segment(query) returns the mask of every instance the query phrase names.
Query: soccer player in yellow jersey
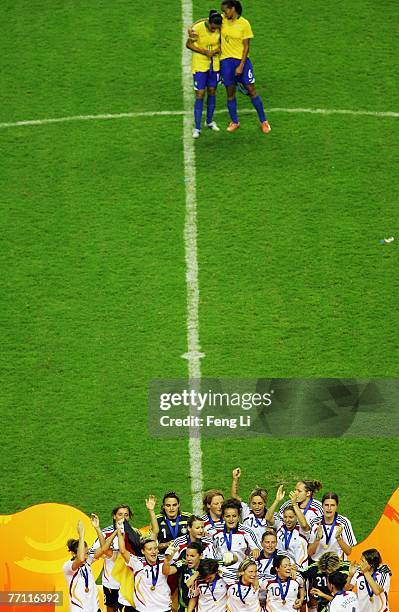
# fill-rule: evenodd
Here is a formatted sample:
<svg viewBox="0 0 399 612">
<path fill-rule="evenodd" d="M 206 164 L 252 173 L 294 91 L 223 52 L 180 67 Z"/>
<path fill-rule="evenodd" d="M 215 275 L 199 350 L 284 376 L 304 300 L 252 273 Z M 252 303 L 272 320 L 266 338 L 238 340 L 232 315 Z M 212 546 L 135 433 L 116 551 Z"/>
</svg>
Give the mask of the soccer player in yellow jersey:
<svg viewBox="0 0 399 612">
<path fill-rule="evenodd" d="M 192 60 L 192 67 L 195 95 L 194 113 L 195 127 L 193 131 L 193 138 L 197 138 L 200 136 L 203 107 L 205 92 L 207 89 L 207 103 L 206 126 L 214 131 L 220 131 L 213 117 L 215 106 L 216 89 L 219 78 L 220 64 L 220 31 L 222 23 L 222 18 L 221 14 L 211 9 L 208 20 L 201 20 L 193 26 L 193 32 L 195 36 L 195 41 L 190 37 L 186 43 L 186 47 L 193 51 Z"/>
<path fill-rule="evenodd" d="M 250 23 L 241 16 L 242 10 L 241 3 L 237 0 L 223 0 L 221 7 L 223 14 L 223 20 L 221 32 L 221 75 L 227 91 L 227 105 L 231 119 L 226 131 L 233 132 L 240 127 L 237 111 L 236 90 L 237 83 L 241 83 L 248 92 L 252 103 L 256 110 L 260 121 L 260 126 L 263 133 L 268 133 L 272 130 L 266 118 L 261 98 L 257 93 L 254 85 L 255 81 L 252 65 L 249 56 L 250 39 L 254 37 Z"/>
</svg>

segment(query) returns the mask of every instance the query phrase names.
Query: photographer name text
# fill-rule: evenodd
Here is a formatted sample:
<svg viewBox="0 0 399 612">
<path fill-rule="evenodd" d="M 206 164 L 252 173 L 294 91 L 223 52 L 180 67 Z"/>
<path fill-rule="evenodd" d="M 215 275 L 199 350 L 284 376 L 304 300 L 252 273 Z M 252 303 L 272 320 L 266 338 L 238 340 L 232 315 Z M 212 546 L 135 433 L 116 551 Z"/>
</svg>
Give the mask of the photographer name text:
<svg viewBox="0 0 399 612">
<path fill-rule="evenodd" d="M 251 426 L 251 415 L 241 415 L 237 418 L 223 418 L 212 415 L 207 415 L 205 418 L 191 415 L 184 418 L 173 418 L 166 415 L 162 415 L 159 420 L 161 427 L 180 428 L 217 428 L 234 429 L 247 427 Z"/>
</svg>

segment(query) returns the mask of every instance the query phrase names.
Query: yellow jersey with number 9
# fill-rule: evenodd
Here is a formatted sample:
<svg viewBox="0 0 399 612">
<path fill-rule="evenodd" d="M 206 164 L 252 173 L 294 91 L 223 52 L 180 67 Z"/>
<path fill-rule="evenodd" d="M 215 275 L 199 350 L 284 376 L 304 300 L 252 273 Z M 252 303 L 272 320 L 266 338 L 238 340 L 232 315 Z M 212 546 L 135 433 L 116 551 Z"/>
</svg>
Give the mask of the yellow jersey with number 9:
<svg viewBox="0 0 399 612">
<path fill-rule="evenodd" d="M 221 33 L 221 59 L 232 58 L 241 59 L 243 54 L 244 47 L 243 40 L 252 38 L 254 37 L 250 23 L 246 19 L 242 17 L 232 20 L 230 20 L 223 16 L 223 19 Z"/>
<path fill-rule="evenodd" d="M 197 33 L 198 37 L 194 42 L 194 45 L 201 49 L 214 50 L 220 48 L 220 28 L 213 32 L 210 31 L 206 21 L 202 21 L 192 26 L 192 29 Z M 220 70 L 220 55 L 218 54 L 210 58 L 200 53 L 192 52 L 192 73 L 199 72 L 206 72 L 212 68 L 215 72 Z"/>
</svg>

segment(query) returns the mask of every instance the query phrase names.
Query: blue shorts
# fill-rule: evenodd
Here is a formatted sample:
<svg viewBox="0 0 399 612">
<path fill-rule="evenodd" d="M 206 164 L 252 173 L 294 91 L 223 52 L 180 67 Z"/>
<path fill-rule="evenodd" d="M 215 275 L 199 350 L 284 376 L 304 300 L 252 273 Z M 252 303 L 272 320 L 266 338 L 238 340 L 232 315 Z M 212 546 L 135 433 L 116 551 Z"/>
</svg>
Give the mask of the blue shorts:
<svg viewBox="0 0 399 612">
<path fill-rule="evenodd" d="M 209 70 L 205 72 L 195 72 L 193 75 L 194 90 L 198 91 L 199 90 L 205 90 L 207 87 L 216 88 L 219 81 L 219 77 L 220 73 L 217 71 Z"/>
<path fill-rule="evenodd" d="M 239 77 L 235 73 L 236 68 L 240 65 L 240 60 L 235 58 L 227 58 L 222 60 L 221 61 L 221 75 L 223 82 L 226 87 L 232 85 L 236 85 L 237 83 L 241 83 L 244 85 L 251 84 L 255 83 L 252 64 L 249 58 L 246 59 L 242 73 Z"/>
</svg>

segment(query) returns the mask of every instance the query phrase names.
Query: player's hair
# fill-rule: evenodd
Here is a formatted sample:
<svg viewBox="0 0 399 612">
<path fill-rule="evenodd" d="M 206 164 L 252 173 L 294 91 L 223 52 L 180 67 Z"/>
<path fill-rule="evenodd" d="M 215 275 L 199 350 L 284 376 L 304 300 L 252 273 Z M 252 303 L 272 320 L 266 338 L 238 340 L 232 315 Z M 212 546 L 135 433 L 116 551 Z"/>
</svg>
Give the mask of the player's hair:
<svg viewBox="0 0 399 612">
<path fill-rule="evenodd" d="M 371 567 L 373 571 L 376 571 L 381 564 L 382 560 L 381 556 L 378 550 L 376 549 L 367 549 L 361 553 Z"/>
<path fill-rule="evenodd" d="M 306 491 L 310 491 L 312 495 L 316 492 L 317 492 L 322 489 L 322 484 L 320 481 L 314 480 L 300 480 L 299 482 L 303 483 Z"/>
<path fill-rule="evenodd" d="M 197 570 L 199 574 L 200 578 L 204 579 L 211 574 L 218 573 L 219 567 L 218 561 L 216 559 L 208 558 L 200 560 L 199 566 Z"/>
<path fill-rule="evenodd" d="M 290 561 L 289 557 L 286 557 L 288 556 L 281 554 L 279 554 L 274 557 L 272 567 L 270 571 L 271 575 L 277 575 L 277 571 L 280 567 L 284 559 L 288 559 Z"/>
<path fill-rule="evenodd" d="M 196 515 L 191 515 L 187 521 L 187 526 L 191 528 L 192 528 L 194 522 L 204 522 L 202 518 Z"/>
<path fill-rule="evenodd" d="M 157 541 L 153 536 L 149 535 L 150 536 L 146 536 L 140 539 L 140 546 L 141 550 L 143 550 L 146 544 L 154 542 L 155 543 L 157 543 Z"/>
<path fill-rule="evenodd" d="M 295 515 L 295 512 L 294 507 L 290 504 L 284 508 L 283 514 L 284 516 L 285 512 L 290 511 L 294 513 Z"/>
<path fill-rule="evenodd" d="M 317 564 L 319 571 L 323 573 L 328 573 L 328 574 L 336 572 L 339 568 L 341 564 L 340 557 L 335 553 L 331 552 L 327 552 L 322 554 Z"/>
<path fill-rule="evenodd" d="M 265 530 L 265 531 L 262 535 L 261 541 L 263 542 L 264 539 L 268 536 L 274 536 L 276 539 L 277 541 L 277 535 L 275 530 L 271 528 L 269 528 Z"/>
<path fill-rule="evenodd" d="M 224 500 L 224 495 L 222 491 L 218 489 L 211 489 L 207 491 L 206 491 L 203 498 L 203 508 L 206 513 L 208 510 L 208 504 L 210 504 L 214 496 L 221 496 Z"/>
<path fill-rule="evenodd" d="M 176 493 L 177 492 L 171 491 L 167 491 L 164 495 L 162 501 L 162 513 L 164 513 L 164 509 L 163 506 L 167 498 L 175 498 L 180 506 L 180 499 Z"/>
<path fill-rule="evenodd" d="M 118 511 L 122 508 L 126 508 L 128 510 L 129 518 L 129 519 L 132 518 L 133 514 L 132 510 L 128 504 L 121 504 L 117 506 L 112 510 L 112 517 L 114 517 Z"/>
<path fill-rule="evenodd" d="M 241 514 L 242 506 L 241 502 L 235 498 L 231 498 L 227 500 L 222 504 L 222 516 L 223 516 L 226 510 L 229 509 L 234 509 L 238 511 L 239 515 Z"/>
<path fill-rule="evenodd" d="M 73 539 L 69 539 L 66 544 L 69 551 L 75 555 L 77 554 L 77 552 L 79 544 L 79 539 L 75 539 L 71 538 Z M 87 547 L 87 543 L 85 541 L 84 543 L 85 547 Z"/>
<path fill-rule="evenodd" d="M 330 492 L 325 493 L 322 498 L 321 502 L 323 505 L 325 501 L 329 499 L 332 499 L 336 501 L 337 505 L 339 505 L 339 499 L 337 493 L 333 492 L 330 491 Z"/>
<path fill-rule="evenodd" d="M 214 25 L 221 26 L 222 24 L 222 17 L 220 13 L 217 10 L 213 9 L 211 10 L 210 10 L 208 19 L 209 23 L 213 24 Z"/>
<path fill-rule="evenodd" d="M 256 489 L 252 490 L 249 496 L 249 501 L 248 503 L 250 504 L 253 498 L 253 497 L 257 496 L 261 497 L 265 504 L 266 506 L 268 497 L 268 493 L 266 489 L 258 488 L 254 488 Z"/>
<path fill-rule="evenodd" d="M 348 576 L 342 572 L 338 571 L 336 571 L 329 575 L 327 579 L 329 583 L 335 587 L 339 591 L 343 589 L 348 579 Z"/>
<path fill-rule="evenodd" d="M 241 575 L 245 572 L 247 568 L 253 565 L 257 568 L 257 564 L 253 559 L 245 558 L 240 564 L 237 570 L 237 579 L 239 579 Z"/>
<path fill-rule="evenodd" d="M 203 546 L 198 542 L 192 542 L 188 545 L 186 550 L 191 549 L 189 550 L 194 550 L 200 555 L 202 554 L 203 550 Z"/>
<path fill-rule="evenodd" d="M 222 6 L 226 6 L 229 8 L 234 8 L 239 16 L 240 15 L 242 14 L 242 6 L 240 1 L 238 0 L 225 0 L 223 1 L 222 2 Z"/>
</svg>

